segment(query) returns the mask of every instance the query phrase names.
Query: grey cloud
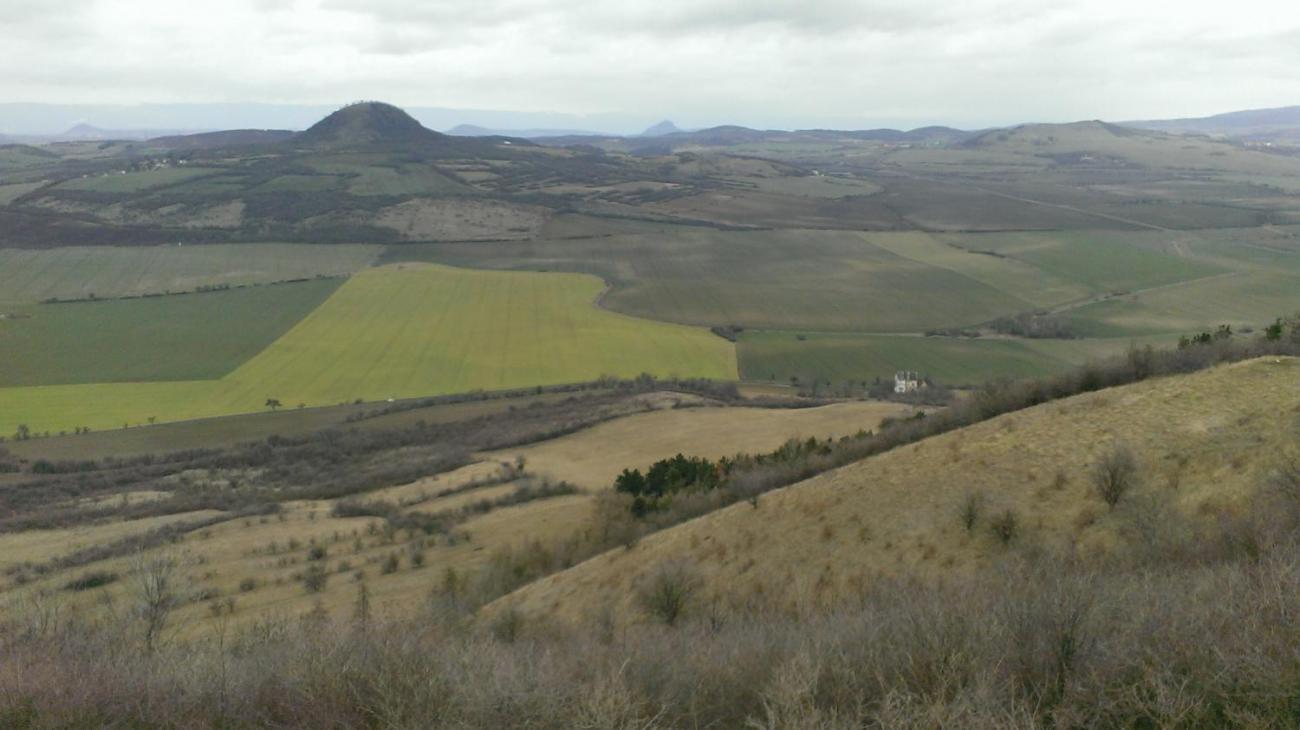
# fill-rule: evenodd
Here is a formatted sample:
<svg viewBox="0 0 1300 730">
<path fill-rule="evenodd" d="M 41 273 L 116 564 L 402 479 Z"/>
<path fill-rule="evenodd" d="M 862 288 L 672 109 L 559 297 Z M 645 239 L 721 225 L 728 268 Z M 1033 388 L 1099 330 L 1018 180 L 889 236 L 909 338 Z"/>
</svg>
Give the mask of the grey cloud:
<svg viewBox="0 0 1300 730">
<path fill-rule="evenodd" d="M 1300 102 L 1300 20 L 1284 0 L 1235 0 L 1233 12 L 1174 0 L 605 0 L 190 0 L 182 12 L 165 0 L 62 0 L 55 14 L 47 0 L 0 0 L 0 98 L 40 101 L 240 101 L 330 103 L 358 98 L 382 98 L 406 105 L 589 113 L 620 112 L 671 116 L 686 125 L 733 122 L 764 126 L 936 122 L 968 125 L 1105 116 L 1131 118 L 1165 116 L 1165 111 L 1202 112 Z"/>
</svg>

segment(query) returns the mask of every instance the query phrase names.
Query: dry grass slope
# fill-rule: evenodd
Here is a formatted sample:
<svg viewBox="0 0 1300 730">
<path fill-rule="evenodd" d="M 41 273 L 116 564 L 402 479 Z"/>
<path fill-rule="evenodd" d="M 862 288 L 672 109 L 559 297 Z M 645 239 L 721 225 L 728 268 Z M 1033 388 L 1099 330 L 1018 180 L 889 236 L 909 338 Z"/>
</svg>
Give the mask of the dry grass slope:
<svg viewBox="0 0 1300 730">
<path fill-rule="evenodd" d="M 626 622 L 648 619 L 636 597 L 661 564 L 685 560 L 702 580 L 698 604 L 721 610 L 777 605 L 800 614 L 857 594 L 875 582 L 892 577 L 962 575 L 995 562 L 1006 550 L 990 529 L 993 519 L 1008 509 L 1016 514 L 1016 542 L 1068 547 L 1086 560 L 1097 559 L 1149 529 L 1162 508 L 1208 518 L 1231 513 L 1261 481 L 1281 450 L 1294 445 L 1300 402 L 1300 359 L 1266 358 L 1074 397 L 1003 416 L 880 455 L 764 496 L 756 509 L 744 502 L 649 537 L 629 549 L 614 550 L 524 588 L 488 607 L 489 614 L 511 605 L 527 615 L 549 615 L 578 624 L 606 611 Z M 1089 477 L 1093 465 L 1119 442 L 1136 454 L 1140 485 L 1112 511 L 1097 497 Z M 963 502 L 972 492 L 986 495 L 975 529 L 967 531 L 959 518 Z"/>
<path fill-rule="evenodd" d="M 905 405 L 854 403 L 804 409 L 764 409 L 729 407 L 672 407 L 678 401 L 698 403 L 700 398 L 668 392 L 644 395 L 643 407 L 651 409 L 529 447 L 481 455 L 480 460 L 446 473 L 349 497 L 343 501 L 393 504 L 406 513 L 443 514 L 511 495 L 519 486 L 545 478 L 574 480 L 583 491 L 497 507 L 457 523 L 452 538 L 387 526 L 381 517 L 339 515 L 332 500 L 288 502 L 279 514 L 243 517 L 213 510 L 131 520 L 114 520 L 64 529 L 31 530 L 0 535 L 0 572 L 25 563 L 47 563 L 180 523 L 214 522 L 159 547 L 148 549 L 146 556 L 172 555 L 179 561 L 176 585 L 183 600 L 170 625 L 179 636 L 206 636 L 218 616 L 235 627 L 270 619 L 304 615 L 316 605 L 340 619 L 351 615 L 361 576 L 378 616 L 404 619 L 419 611 L 433 590 L 441 589 L 448 573 L 472 577 L 497 553 L 533 540 L 552 545 L 573 535 L 589 524 L 596 496 L 623 466 L 644 466 L 680 452 L 692 455 L 719 456 L 745 450 L 771 450 L 790 437 L 843 435 L 877 427 L 882 417 L 907 412 Z M 57 597 L 67 609 L 92 615 L 130 600 L 132 556 L 121 554 L 55 570 L 20 584 L 9 576 L 0 590 L 0 606 L 19 606 L 41 595 Z M 96 590 L 68 591 L 65 586 L 81 576 L 113 574 L 122 578 Z M 304 591 L 301 575 L 314 566 L 322 566 L 329 574 L 319 592 Z M 526 456 L 528 477 L 512 477 L 502 473 L 501 462 L 512 462 L 517 455 Z M 156 492 L 100 497 L 107 504 L 156 498 Z M 209 477 L 197 472 L 173 478 L 168 484 L 178 489 Z M 397 568 L 387 572 L 383 563 L 396 554 Z M 323 550 L 320 560 L 308 559 L 313 546 Z M 220 612 L 229 599 L 234 612 Z"/>
</svg>

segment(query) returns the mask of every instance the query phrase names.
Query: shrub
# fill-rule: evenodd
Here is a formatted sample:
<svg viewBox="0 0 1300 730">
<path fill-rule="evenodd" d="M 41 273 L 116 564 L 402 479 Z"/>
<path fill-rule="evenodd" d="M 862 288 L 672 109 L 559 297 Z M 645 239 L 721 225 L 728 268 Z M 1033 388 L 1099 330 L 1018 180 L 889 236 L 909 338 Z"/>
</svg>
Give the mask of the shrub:
<svg viewBox="0 0 1300 730">
<path fill-rule="evenodd" d="M 307 557 L 308 561 L 319 561 L 325 559 L 327 556 L 327 551 L 325 547 L 319 545 L 315 545 L 309 549 Z"/>
<path fill-rule="evenodd" d="M 980 491 L 973 490 L 965 492 L 959 515 L 962 526 L 968 532 L 972 531 L 979 519 L 983 510 L 985 502 L 985 495 Z"/>
<path fill-rule="evenodd" d="M 1008 508 L 992 518 L 989 523 L 990 529 L 996 539 L 1003 545 L 1008 545 L 1015 540 L 1020 531 L 1019 520 L 1016 513 L 1012 509 Z"/>
<path fill-rule="evenodd" d="M 304 573 L 303 580 L 304 587 L 308 593 L 318 593 L 325 588 L 328 581 L 329 574 L 319 565 L 313 565 Z"/>
<path fill-rule="evenodd" d="M 106 571 L 92 571 L 81 576 L 73 580 L 66 584 L 65 589 L 72 591 L 84 591 L 104 586 L 113 583 L 119 579 L 119 574 Z"/>
<path fill-rule="evenodd" d="M 387 575 L 396 572 L 400 566 L 400 558 L 397 553 L 390 553 L 381 565 L 381 573 Z"/>
<path fill-rule="evenodd" d="M 251 577 L 248 577 L 241 580 L 238 587 L 240 592 L 246 593 L 255 590 L 257 586 L 257 580 Z"/>
<path fill-rule="evenodd" d="M 1092 469 L 1092 482 L 1100 498 L 1113 509 L 1135 485 L 1137 476 L 1137 461 L 1131 450 L 1123 444 L 1114 446 Z"/>
<path fill-rule="evenodd" d="M 699 580 L 689 565 L 681 561 L 670 561 L 660 565 L 640 594 L 641 602 L 648 612 L 668 626 L 672 626 L 682 617 L 699 585 Z"/>
</svg>

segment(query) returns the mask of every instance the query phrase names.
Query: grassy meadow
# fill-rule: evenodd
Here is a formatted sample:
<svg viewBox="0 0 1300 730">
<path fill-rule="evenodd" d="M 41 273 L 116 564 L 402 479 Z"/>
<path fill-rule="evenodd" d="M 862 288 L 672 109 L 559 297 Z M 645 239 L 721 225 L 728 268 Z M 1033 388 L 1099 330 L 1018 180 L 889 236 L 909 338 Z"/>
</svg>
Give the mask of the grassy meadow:
<svg viewBox="0 0 1300 730">
<path fill-rule="evenodd" d="M 383 247 L 358 244 L 318 245 L 275 243 L 213 244 L 196 246 L 66 247 L 50 249 L 0 249 L 0 304 L 43 301 L 50 298 L 80 299 L 92 296 L 102 299 L 193 290 L 202 286 L 238 286 L 321 276 L 338 276 L 352 273 L 368 266 L 380 253 Z"/>
<path fill-rule="evenodd" d="M 20 197 L 29 193 L 42 187 L 45 182 L 35 182 L 4 184 L 0 184 L 0 206 L 8 205 Z"/>
<path fill-rule="evenodd" d="M 550 229 L 557 238 L 488 247 L 462 244 L 416 244 L 390 247 L 383 260 L 432 260 L 458 265 L 506 269 L 583 271 L 604 277 L 612 287 L 600 300 L 605 308 L 649 318 L 703 325 L 745 327 L 738 346 L 742 377 L 760 382 L 821 379 L 838 382 L 886 377 L 897 369 L 920 369 L 947 383 L 978 384 L 992 377 L 1046 374 L 1121 351 L 1131 343 L 1168 343 L 1181 335 L 1229 323 L 1238 329 L 1261 326 L 1300 306 L 1300 250 L 1291 227 L 1210 231 L 1060 231 L 977 233 L 782 231 L 730 232 L 685 229 L 641 234 L 615 232 L 578 239 L 580 220 L 568 220 Z M 1000 317 L 1035 311 L 1053 312 L 1073 329 L 1077 340 L 926 338 L 887 335 L 918 335 L 931 328 L 969 327 Z"/>
<path fill-rule="evenodd" d="M 1031 307 L 1025 300 L 949 269 L 908 258 L 874 244 L 871 238 L 855 232 L 807 231 L 727 232 L 693 228 L 667 236 L 653 235 L 612 236 L 594 240 L 562 240 L 481 246 L 442 244 L 391 247 L 386 259 L 434 260 L 455 265 L 525 270 L 552 269 L 581 271 L 600 275 L 612 284 L 601 303 L 604 307 L 636 316 L 697 325 L 740 325 L 748 327 L 885 332 L 912 331 L 955 321 L 970 324 Z"/>
<path fill-rule="evenodd" d="M 1035 340 L 1004 338 L 967 338 L 758 331 L 742 333 L 737 344 L 742 378 L 757 382 L 791 383 L 792 377 L 805 386 L 817 379 L 834 383 L 890 378 L 897 370 L 919 370 L 947 385 L 979 385 L 996 375 L 1009 378 L 1038 376 L 1064 371 L 1090 360 L 1097 360 L 1124 352 L 1131 344 L 1169 344 L 1170 337 L 1060 340 Z"/>
<path fill-rule="evenodd" d="M 84 425 L 97 430 L 153 420 L 170 421 L 259 411 L 268 399 L 277 399 L 287 408 L 519 387 L 587 381 L 606 375 L 634 376 L 640 373 L 736 379 L 734 345 L 701 329 L 646 321 L 598 309 L 590 304 L 602 288 L 598 279 L 575 275 L 474 271 L 424 264 L 405 264 L 366 270 L 354 276 L 273 343 L 221 379 L 160 382 L 109 383 L 0 388 L 0 410 L 14 427 L 25 422 L 36 432 L 68 430 Z"/>
<path fill-rule="evenodd" d="M 343 279 L 318 279 L 301 282 L 159 297 L 27 306 L 18 313 L 26 317 L 0 321 L 0 349 L 6 353 L 6 366 L 0 374 L 0 388 L 69 384 L 182 380 L 215 380 L 229 373 L 260 352 L 327 300 L 343 283 Z"/>
<path fill-rule="evenodd" d="M 172 186 L 219 172 L 220 168 L 180 167 L 166 167 L 147 171 L 133 172 L 113 172 L 103 173 L 62 183 L 59 188 L 64 190 L 122 194 L 127 193 L 136 193 L 153 189 Z"/>
</svg>

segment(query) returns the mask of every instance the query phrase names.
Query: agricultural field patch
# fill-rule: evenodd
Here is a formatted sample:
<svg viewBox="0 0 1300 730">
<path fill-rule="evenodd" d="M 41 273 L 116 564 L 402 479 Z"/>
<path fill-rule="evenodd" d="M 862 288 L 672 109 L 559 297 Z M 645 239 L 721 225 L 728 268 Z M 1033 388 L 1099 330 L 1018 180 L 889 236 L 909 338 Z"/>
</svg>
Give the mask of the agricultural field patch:
<svg viewBox="0 0 1300 730">
<path fill-rule="evenodd" d="M 1193 333 L 1212 329 L 1227 323 L 1238 331 L 1252 327 L 1258 329 L 1272 322 L 1275 318 L 1293 313 L 1300 307 L 1300 272 L 1283 270 L 1275 272 L 1237 272 L 1111 299 L 1082 307 L 1068 314 L 1080 333 L 1096 336 L 1110 336 L 1127 333 Z"/>
<path fill-rule="evenodd" d="M 47 165 L 58 161 L 58 155 L 40 148 L 16 144 L 14 145 L 0 145 L 0 170 L 5 172 L 43 165 Z"/>
<path fill-rule="evenodd" d="M 8 205 L 22 196 L 41 188 L 46 184 L 43 180 L 38 182 L 16 183 L 4 185 L 0 185 L 0 206 Z"/>
<path fill-rule="evenodd" d="M 580 271 L 600 275 L 612 285 L 600 302 L 606 308 L 637 316 L 696 325 L 738 325 L 747 327 L 896 332 L 973 323 L 1033 308 L 1031 303 L 952 270 L 901 256 L 876 245 L 862 233 L 826 231 L 723 232 L 710 229 L 686 229 L 669 236 L 613 236 L 590 240 L 535 241 L 521 244 L 396 246 L 385 257 L 435 260 L 456 265 L 507 269 Z"/>
<path fill-rule="evenodd" d="M 643 373 L 733 380 L 737 376 L 733 344 L 700 329 L 646 321 L 600 310 L 591 304 L 602 288 L 598 279 L 574 275 L 472 271 L 432 265 L 406 264 L 367 270 L 352 277 L 319 307 L 255 357 L 219 380 L 93 384 L 0 388 L 0 410 L 15 424 L 26 423 L 39 433 L 88 426 L 98 429 L 145 422 L 149 417 L 169 421 L 260 411 L 271 398 L 289 408 L 506 388 L 590 381 L 605 375 L 633 376 Z"/>
<path fill-rule="evenodd" d="M 134 193 L 175 185 L 207 175 L 211 175 L 220 172 L 220 168 L 182 167 L 166 167 L 147 171 L 133 172 L 116 171 L 92 175 L 60 184 L 59 189 L 121 194 Z"/>
<path fill-rule="evenodd" d="M 431 165 L 405 164 L 357 164 L 346 161 L 334 161 L 327 158 L 322 161 L 311 161 L 309 166 L 319 171 L 343 176 L 347 181 L 347 189 L 351 194 L 365 196 L 385 196 L 436 195 L 462 193 L 468 190 L 466 186 L 442 174 Z"/>
<path fill-rule="evenodd" d="M 551 403 L 572 396 L 561 392 L 446 403 L 376 416 L 371 415 L 381 404 L 357 403 L 311 408 L 278 410 L 159 424 L 144 428 L 114 429 L 74 435 L 5 442 L 5 448 L 22 459 L 71 460 L 158 454 L 191 449 L 227 447 L 274 436 L 291 437 L 331 428 L 374 430 L 408 427 L 417 423 L 436 424 L 485 416 L 540 403 Z"/>
<path fill-rule="evenodd" d="M 890 403 L 855 402 L 834 404 L 815 408 L 779 409 L 747 408 L 677 408 L 625 417 L 567 436 L 527 447 L 486 455 L 504 460 L 523 455 L 531 472 L 594 489 L 608 488 L 623 468 L 647 468 L 655 461 L 678 453 L 715 459 L 743 453 L 762 453 L 776 449 L 789 438 L 836 438 L 875 428 L 882 418 L 904 416 L 913 410 L 908 406 Z"/>
<path fill-rule="evenodd" d="M 476 241 L 519 240 L 533 237 L 540 231 L 550 214 L 548 209 L 534 206 L 467 198 L 451 198 L 439 199 L 417 198 L 380 210 L 374 221 L 375 225 L 395 230 L 403 239 L 415 241 Z"/>
<path fill-rule="evenodd" d="M 1031 265 L 1055 277 L 1079 283 L 1096 292 L 1133 291 L 1207 277 L 1226 272 L 1224 268 L 1192 257 L 1154 250 L 1151 245 L 1132 245 L 1132 240 L 1165 240 L 1177 234 L 1138 234 L 1112 234 L 1072 231 L 1068 232 L 988 234 L 967 239 L 970 243 Z"/>
<path fill-rule="evenodd" d="M 885 189 L 879 185 L 863 179 L 819 174 L 820 175 L 747 178 L 740 182 L 753 184 L 758 190 L 800 197 L 825 198 L 842 198 L 858 196 L 875 195 Z"/>
<path fill-rule="evenodd" d="M 254 188 L 252 192 L 259 193 L 276 193 L 283 192 L 302 193 L 327 192 L 341 189 L 346 185 L 340 176 L 322 174 L 316 175 L 289 174 L 278 176 Z"/>
<path fill-rule="evenodd" d="M 651 220 L 588 215 L 569 213 L 562 213 L 551 217 L 542 228 L 539 238 L 550 239 L 578 239 L 604 237 L 620 234 L 651 234 L 670 235 L 690 228 L 676 223 Z"/>
<path fill-rule="evenodd" d="M 873 233 L 868 236 L 869 241 L 898 255 L 923 263 L 950 270 L 1017 297 L 1036 307 L 1045 307 L 1086 297 L 1093 292 L 1092 288 L 1081 282 L 1042 270 L 1028 263 L 982 250 L 980 239 L 993 237 L 998 234 L 933 234 L 918 232 L 901 233 Z"/>
<path fill-rule="evenodd" d="M 813 197 L 758 190 L 728 189 L 675 198 L 642 206 L 646 210 L 694 220 L 746 227 L 759 226 L 790 229 L 877 230 L 895 230 L 912 228 L 884 196 L 870 195 L 837 198 L 833 197 Z"/>
<path fill-rule="evenodd" d="M 342 284 L 342 279 L 321 279 L 302 282 L 168 296 L 27 306 L 16 317 L 0 321 L 0 349 L 4 354 L 4 367 L 0 374 L 0 388 L 62 384 L 215 379 L 225 375 L 268 346 L 326 300 Z"/>
<path fill-rule="evenodd" d="M 257 244 L 217 244 L 193 246 L 87 247 L 66 247 L 51 249 L 0 249 L 0 303 L 36 302 L 51 299 L 109 298 L 194 290 L 200 287 L 249 285 L 302 278 L 348 275 L 369 265 L 383 249 L 379 246 L 358 244 L 321 245 L 261 243 Z"/>
<path fill-rule="evenodd" d="M 1134 341 L 1130 338 L 1063 340 L 1037 340 L 808 333 L 781 331 L 743 332 L 737 345 L 742 377 L 749 381 L 811 386 L 816 379 L 836 384 L 890 379 L 899 370 L 918 370 L 949 386 L 978 385 L 998 377 L 1026 377 L 1060 372 L 1088 361 L 1122 353 Z"/>
</svg>

